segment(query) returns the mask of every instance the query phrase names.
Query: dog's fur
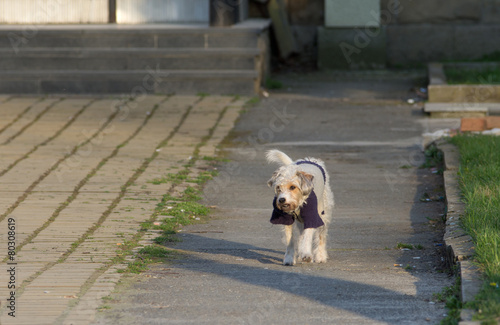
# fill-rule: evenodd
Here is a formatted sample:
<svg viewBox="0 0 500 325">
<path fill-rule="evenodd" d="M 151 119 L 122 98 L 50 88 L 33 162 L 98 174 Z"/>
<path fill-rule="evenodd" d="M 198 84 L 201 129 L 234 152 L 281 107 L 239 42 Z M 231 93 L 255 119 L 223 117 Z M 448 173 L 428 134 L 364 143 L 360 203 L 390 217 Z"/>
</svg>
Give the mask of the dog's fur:
<svg viewBox="0 0 500 325">
<path fill-rule="evenodd" d="M 269 150 L 266 155 L 267 161 L 277 163 L 281 165 L 274 173 L 267 184 L 274 189 L 276 200 L 276 207 L 286 213 L 299 215 L 295 223 L 299 234 L 298 239 L 293 225 L 284 226 L 286 253 L 283 261 L 283 265 L 295 265 L 297 254 L 300 261 L 321 263 L 327 260 L 326 240 L 328 228 L 331 218 L 334 205 L 334 197 L 329 184 L 329 176 L 322 160 L 311 158 L 305 158 L 294 162 L 289 156 L 278 150 Z M 324 223 L 322 227 L 304 229 L 304 224 L 300 220 L 300 208 L 306 201 L 313 188 L 317 197 L 318 203 L 318 212 Z M 300 161 L 309 161 L 321 166 L 325 173 L 325 178 L 317 166 L 310 164 L 295 164 Z M 295 252 L 298 240 L 298 254 Z"/>
</svg>

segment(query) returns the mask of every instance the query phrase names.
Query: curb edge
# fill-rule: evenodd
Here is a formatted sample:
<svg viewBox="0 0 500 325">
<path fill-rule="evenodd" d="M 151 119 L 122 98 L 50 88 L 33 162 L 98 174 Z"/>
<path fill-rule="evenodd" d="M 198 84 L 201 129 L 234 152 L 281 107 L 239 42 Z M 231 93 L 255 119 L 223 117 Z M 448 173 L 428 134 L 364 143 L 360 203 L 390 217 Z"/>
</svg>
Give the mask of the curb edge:
<svg viewBox="0 0 500 325">
<path fill-rule="evenodd" d="M 446 222 L 444 238 L 446 255 L 449 265 L 456 265 L 461 278 L 460 297 L 463 304 L 474 300 L 474 298 L 479 292 L 483 282 L 481 279 L 481 273 L 478 267 L 472 263 L 471 259 L 474 254 L 474 245 L 471 236 L 466 233 L 459 223 L 460 218 L 465 212 L 465 203 L 462 202 L 458 175 L 460 159 L 459 151 L 457 147 L 443 139 L 434 142 L 438 149 L 443 153 L 444 165 L 444 170 L 443 174 L 446 203 Z M 460 319 L 459 325 L 471 325 L 480 324 L 480 321 L 471 321 L 475 311 L 468 309 L 462 309 Z"/>
</svg>

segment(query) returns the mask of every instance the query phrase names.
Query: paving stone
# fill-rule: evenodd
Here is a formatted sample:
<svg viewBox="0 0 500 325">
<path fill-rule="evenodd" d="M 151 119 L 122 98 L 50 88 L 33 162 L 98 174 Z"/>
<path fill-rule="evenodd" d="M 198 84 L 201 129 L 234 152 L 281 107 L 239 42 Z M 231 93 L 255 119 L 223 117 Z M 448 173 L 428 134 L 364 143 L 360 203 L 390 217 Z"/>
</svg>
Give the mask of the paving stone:
<svg viewBox="0 0 500 325">
<path fill-rule="evenodd" d="M 0 95 L 0 103 L 2 103 L 7 101 L 13 97 L 10 95 Z"/>
<path fill-rule="evenodd" d="M 65 265 L 59 264 L 46 271 L 26 287 L 25 291 L 18 300 L 20 310 L 15 320 L 21 322 L 33 321 L 33 324 L 42 324 L 49 321 L 53 323 L 58 316 L 66 309 L 71 299 L 65 299 L 64 296 L 70 296 L 78 294 L 80 288 L 91 274 L 102 265 L 98 264 L 67 264 Z M 4 313 L 0 319 L 3 324 L 7 320 Z M 23 305 L 30 306 L 23 309 Z M 36 321 L 32 318 L 37 317 Z M 39 297 L 34 299 L 31 297 Z"/>
<path fill-rule="evenodd" d="M 85 105 L 90 103 L 89 99 L 83 100 L 69 100 L 63 105 L 59 103 L 39 119 L 36 124 L 31 127 L 10 142 L 5 148 L 8 154 L 11 163 L 23 157 L 32 149 L 56 134 L 57 131 L 62 129 L 71 118 Z M 6 174 L 13 174 L 10 179 L 18 181 L 12 184 L 18 184 L 20 179 L 26 180 L 27 182 L 36 180 L 38 177 L 34 179 L 30 177 L 18 177 L 26 170 L 33 170 L 44 169 L 38 174 L 41 174 L 67 153 L 71 148 L 66 147 L 62 150 L 59 150 L 59 155 L 54 155 L 50 145 L 31 154 L 29 159 L 22 161 Z M 75 124 L 76 128 L 81 138 L 84 138 L 82 125 Z M 73 139 L 71 133 L 67 134 L 63 133 L 58 139 Z M 21 151 L 17 149 L 11 151 L 10 148 L 15 148 L 20 146 L 24 149 Z M 9 182 L 8 175 L 3 180 Z M 2 167 L 6 168 L 9 164 L 6 164 Z M 35 175 L 38 172 L 34 171 Z"/>
<path fill-rule="evenodd" d="M 43 140 L 52 136 L 59 130 L 65 126 L 75 115 L 79 111 L 91 101 L 88 99 L 71 99 L 69 100 L 57 102 L 48 112 L 38 119 L 35 125 L 30 128 L 29 132 L 25 132 L 15 139 L 15 143 L 28 143 L 37 144 Z"/>
<path fill-rule="evenodd" d="M 37 193 L 24 200 L 8 217 L 0 222 L 0 229 L 7 229 L 8 218 L 14 218 L 16 225 L 16 238 L 18 243 L 22 242 L 30 234 L 46 222 L 60 203 L 65 201 L 68 195 L 65 193 Z M 0 240 L 0 244 L 3 244 L 5 239 L 2 237 Z"/>
<path fill-rule="evenodd" d="M 54 98 L 40 101 L 38 99 L 32 98 L 33 102 L 29 107 L 25 114 L 19 115 L 19 119 L 18 119 L 4 131 L 5 132 L 0 133 L 0 143 L 3 143 L 20 132 L 31 124 L 35 123 L 36 118 L 41 114 L 49 107 L 59 100 Z M 22 114 L 23 110 L 19 111 L 19 107 L 17 107 L 17 112 L 12 112 L 10 116 L 6 115 L 4 120 L 8 121 L 10 117 L 14 117 L 18 114 Z"/>
<path fill-rule="evenodd" d="M 2 104 L 0 107 L 0 130 L 4 128 L 7 125 L 11 123 L 21 114 L 27 109 L 40 100 L 40 98 L 36 97 L 23 97 L 19 98 L 14 98 L 7 102 Z M 2 96 L 3 100 L 0 100 L 0 102 L 5 101 L 6 96 Z"/>
<path fill-rule="evenodd" d="M 43 268 L 44 263 L 36 263 L 32 261 L 28 262 L 18 261 L 18 263 L 16 266 L 16 282 L 21 283 Z M 0 279 L 1 283 L 8 283 L 9 281 L 10 274 L 6 272 L 0 272 Z M 10 290 L 7 286 L 0 286 L 0 293 L 1 297 L 7 297 Z"/>
<path fill-rule="evenodd" d="M 0 211 L 5 211 L 17 200 L 20 195 L 22 195 L 22 192 L 18 191 L 19 192 L 13 191 L 7 191 L 7 189 L 3 189 L 0 193 Z"/>
</svg>

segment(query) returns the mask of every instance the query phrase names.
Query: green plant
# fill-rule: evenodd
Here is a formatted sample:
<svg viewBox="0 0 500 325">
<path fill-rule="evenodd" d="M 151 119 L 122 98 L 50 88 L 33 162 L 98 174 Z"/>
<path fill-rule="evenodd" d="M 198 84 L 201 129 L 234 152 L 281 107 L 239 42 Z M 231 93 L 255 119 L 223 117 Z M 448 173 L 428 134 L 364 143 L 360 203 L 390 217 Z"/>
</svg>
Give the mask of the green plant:
<svg viewBox="0 0 500 325">
<path fill-rule="evenodd" d="M 133 262 L 129 262 L 126 269 L 118 270 L 118 273 L 134 273 L 136 274 L 141 273 L 147 270 L 149 265 L 158 261 L 162 259 L 173 258 L 179 254 L 160 246 L 152 245 L 141 248 L 136 254 L 136 258 Z"/>
<path fill-rule="evenodd" d="M 268 89 L 281 89 L 283 86 L 282 82 L 278 80 L 273 79 L 268 77 L 265 82 L 265 87 Z"/>
<path fill-rule="evenodd" d="M 151 258 L 149 259 L 158 258 L 165 258 L 171 256 L 173 253 L 165 248 L 164 247 L 156 246 L 150 245 L 152 246 L 148 246 L 141 248 L 138 252 L 139 256 L 143 257 L 144 258 Z"/>
<path fill-rule="evenodd" d="M 104 306 L 100 306 L 98 309 L 98 311 L 102 312 L 103 311 L 108 309 L 112 309 L 111 308 L 109 305 L 102 305 Z"/>
<path fill-rule="evenodd" d="M 190 223 L 188 217 L 199 216 L 203 216 L 208 215 L 209 209 L 205 206 L 196 202 L 188 201 L 186 202 L 179 202 L 175 203 L 173 207 L 167 210 L 160 213 L 161 215 L 165 215 L 174 216 L 174 218 L 166 219 L 165 221 L 173 222 L 177 222 L 184 225 Z"/>
<path fill-rule="evenodd" d="M 201 186 L 216 175 L 216 171 L 206 171 L 202 172 L 194 179 L 188 177 L 188 168 L 180 171 L 176 174 L 169 174 L 169 181 L 181 181 L 195 183 L 195 186 L 188 186 L 179 197 L 175 197 L 170 194 L 164 195 L 161 201 L 156 205 L 156 214 L 159 216 L 169 216 L 161 220 L 160 224 L 149 222 L 141 223 L 141 229 L 146 230 L 153 229 L 158 230 L 162 230 L 162 234 L 154 239 L 154 242 L 159 245 L 163 245 L 180 241 L 175 235 L 180 227 L 186 225 L 201 221 L 201 217 L 206 216 L 210 210 L 207 207 L 196 202 L 201 199 Z M 208 161 L 215 161 L 215 159 L 204 159 Z"/>
<path fill-rule="evenodd" d="M 487 54 L 484 55 L 480 58 L 473 61 L 482 62 L 496 62 L 500 61 L 500 51 L 494 51 L 494 52 Z"/>
<path fill-rule="evenodd" d="M 477 69 L 453 68 L 446 68 L 445 72 L 448 84 L 500 84 L 500 68 Z"/>
<path fill-rule="evenodd" d="M 193 187 L 189 186 L 184 191 L 181 199 L 187 201 L 198 201 L 202 199 L 199 195 L 201 194 L 201 191 L 200 190 Z"/>
<path fill-rule="evenodd" d="M 438 302 L 444 302 L 447 309 L 447 313 L 445 318 L 439 323 L 442 325 L 458 325 L 460 318 L 460 312 L 462 308 L 462 304 L 459 297 L 460 293 L 460 288 L 461 278 L 457 277 L 454 284 L 448 287 L 444 287 L 440 293 L 435 293 L 433 296 L 434 300 Z"/>
<path fill-rule="evenodd" d="M 219 173 L 216 172 L 218 171 L 204 171 L 200 173 L 196 178 L 188 179 L 187 182 L 195 183 L 200 185 L 205 183 L 209 180 L 210 180 Z"/>
<path fill-rule="evenodd" d="M 396 247 L 398 249 L 409 249 L 411 250 L 415 247 L 411 244 L 402 243 L 398 243 Z"/>
<path fill-rule="evenodd" d="M 127 263 L 127 268 L 125 269 L 121 269 L 116 272 L 120 273 L 131 273 L 138 274 L 146 271 L 148 267 L 148 264 L 152 263 L 152 260 L 148 260 L 140 259 L 135 261 Z"/>
<path fill-rule="evenodd" d="M 253 97 L 251 98 L 245 103 L 245 107 L 248 107 L 256 105 L 260 102 L 260 98 L 258 97 Z"/>
<path fill-rule="evenodd" d="M 172 183 L 173 185 L 177 185 L 188 179 L 188 170 L 183 170 L 177 173 L 168 173 L 165 177 L 157 178 L 154 179 L 148 182 L 157 185 L 165 183 Z"/>
<path fill-rule="evenodd" d="M 179 242 L 182 240 L 175 236 L 176 232 L 170 233 L 165 232 L 163 235 L 157 237 L 153 240 L 156 244 L 163 245 L 170 243 Z"/>
<path fill-rule="evenodd" d="M 461 136 L 453 137 L 451 141 L 459 146 L 461 157 L 461 163 L 459 172 L 462 194 L 466 204 L 465 216 L 461 218 L 461 222 L 476 243 L 476 258 L 483 266 L 487 276 L 500 275 L 500 222 L 498 216 L 500 209 L 500 137 L 479 135 Z"/>
<path fill-rule="evenodd" d="M 474 301 L 467 304 L 467 307 L 472 309 L 477 310 L 477 314 L 472 319 L 481 321 L 481 324 L 498 324 L 500 312 L 500 276 L 495 276 L 489 278 L 484 284 L 479 294 L 476 296 Z"/>
<path fill-rule="evenodd" d="M 425 160 L 424 164 L 421 165 L 420 168 L 427 168 L 436 167 L 441 165 L 443 161 L 443 155 L 441 151 L 434 145 L 430 145 L 424 152 L 425 156 Z M 441 172 L 442 174 L 442 169 Z"/>
</svg>

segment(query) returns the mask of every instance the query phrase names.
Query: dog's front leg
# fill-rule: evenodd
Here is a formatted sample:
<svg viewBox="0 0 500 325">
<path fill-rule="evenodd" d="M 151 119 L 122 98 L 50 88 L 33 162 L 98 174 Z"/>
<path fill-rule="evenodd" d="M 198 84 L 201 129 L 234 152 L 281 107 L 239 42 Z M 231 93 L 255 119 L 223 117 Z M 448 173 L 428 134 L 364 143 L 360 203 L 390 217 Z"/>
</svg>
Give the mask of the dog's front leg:
<svg viewBox="0 0 500 325">
<path fill-rule="evenodd" d="M 283 262 L 284 265 L 290 265 L 290 266 L 295 264 L 295 253 L 293 235 L 293 225 L 289 225 L 284 227 L 285 236 L 284 238 L 286 246 L 287 246 L 285 256 Z"/>
<path fill-rule="evenodd" d="M 312 246 L 313 238 L 315 230 L 314 228 L 308 228 L 306 229 L 301 229 L 301 233 L 299 239 L 299 246 L 298 250 L 299 252 L 299 259 L 305 262 L 311 262 L 312 260 Z"/>
</svg>

